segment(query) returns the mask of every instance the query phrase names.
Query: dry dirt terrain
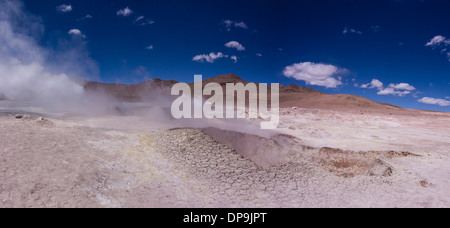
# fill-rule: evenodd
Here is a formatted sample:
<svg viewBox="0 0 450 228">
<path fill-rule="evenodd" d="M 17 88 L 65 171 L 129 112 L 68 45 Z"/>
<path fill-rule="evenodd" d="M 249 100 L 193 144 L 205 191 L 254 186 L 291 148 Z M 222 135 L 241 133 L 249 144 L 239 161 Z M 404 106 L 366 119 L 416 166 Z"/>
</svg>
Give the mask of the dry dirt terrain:
<svg viewBox="0 0 450 228">
<path fill-rule="evenodd" d="M 450 115 L 443 113 L 421 112 L 414 115 L 396 115 L 295 108 L 282 108 L 280 128 L 268 134 L 240 128 L 221 130 L 219 126 L 205 126 L 198 129 L 170 125 L 123 116 L 81 117 L 65 117 L 30 113 L 2 112 L 0 119 L 0 207 L 450 207 Z"/>
</svg>

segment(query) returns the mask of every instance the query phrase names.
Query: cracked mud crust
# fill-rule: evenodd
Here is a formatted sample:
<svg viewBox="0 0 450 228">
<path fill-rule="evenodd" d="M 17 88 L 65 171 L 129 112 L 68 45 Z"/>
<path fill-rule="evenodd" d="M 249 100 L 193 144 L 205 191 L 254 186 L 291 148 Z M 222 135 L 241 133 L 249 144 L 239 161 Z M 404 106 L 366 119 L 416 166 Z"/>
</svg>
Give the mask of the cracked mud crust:
<svg viewBox="0 0 450 228">
<path fill-rule="evenodd" d="M 433 137 L 424 138 L 424 143 L 417 141 L 419 151 L 409 151 L 410 145 L 392 146 L 393 150 L 378 149 L 376 145 L 366 150 L 355 145 L 353 150 L 347 148 L 328 147 L 332 142 L 318 147 L 318 141 L 311 142 L 311 137 L 303 137 L 313 125 L 289 135 L 282 128 L 280 133 L 268 138 L 254 135 L 216 129 L 128 130 L 110 129 L 103 127 L 88 126 L 76 121 L 28 116 L 17 118 L 12 114 L 0 116 L 0 207 L 450 207 L 450 201 L 450 173 L 448 151 L 426 151 L 427 145 L 431 145 Z M 303 126 L 301 121 L 294 124 L 289 118 L 285 125 Z M 377 125 L 380 119 L 375 119 L 365 124 Z M 419 136 L 415 134 L 410 136 L 404 136 L 406 141 Z M 393 137 L 396 129 L 385 131 Z M 332 127 L 326 134 L 334 134 Z M 376 129 L 372 132 L 366 134 L 377 134 Z M 316 124 L 319 129 L 322 122 Z M 260 146 L 251 148 L 251 144 Z M 441 133 L 447 128 L 440 128 Z M 329 121 L 323 117 L 322 121 Z"/>
</svg>

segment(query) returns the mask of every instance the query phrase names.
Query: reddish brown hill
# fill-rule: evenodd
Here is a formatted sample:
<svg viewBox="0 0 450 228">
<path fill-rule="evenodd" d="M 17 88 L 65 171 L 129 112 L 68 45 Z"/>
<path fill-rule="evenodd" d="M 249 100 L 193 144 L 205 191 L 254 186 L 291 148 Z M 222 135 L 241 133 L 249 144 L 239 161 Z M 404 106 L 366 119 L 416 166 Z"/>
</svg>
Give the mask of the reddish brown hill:
<svg viewBox="0 0 450 228">
<path fill-rule="evenodd" d="M 218 76 L 208 79 L 204 79 L 202 83 L 203 83 L 203 88 L 206 84 L 211 83 L 216 83 L 220 84 L 223 88 L 225 88 L 227 83 L 231 83 L 234 84 L 238 83 L 242 83 L 246 85 L 251 82 L 249 82 L 244 80 L 238 76 L 234 74 L 229 74 L 225 75 L 222 75 Z M 288 86 L 280 85 L 280 93 L 303 93 L 316 94 L 314 95 L 321 94 L 325 94 L 319 91 L 318 91 L 311 88 L 299 86 L 294 84 L 292 84 Z M 194 83 L 190 83 L 189 85 L 193 88 Z M 270 92 L 270 84 L 268 88 Z M 257 84 L 257 87 L 259 87 L 259 84 Z"/>
<path fill-rule="evenodd" d="M 341 110 L 358 111 L 362 110 L 365 112 L 372 111 L 393 112 L 406 110 L 399 107 L 387 104 L 380 103 L 361 97 L 353 95 L 337 94 L 327 94 L 313 89 L 292 84 L 288 86 L 280 85 L 280 107 L 284 108 L 289 107 L 314 108 L 325 109 Z M 121 101 L 132 102 L 139 102 L 153 99 L 164 96 L 170 96 L 170 90 L 173 85 L 177 83 L 176 81 L 167 81 L 158 79 L 154 79 L 135 85 L 113 84 L 107 84 L 95 82 L 85 82 L 84 87 L 87 92 L 100 92 L 112 95 Z M 203 86 L 209 83 L 219 83 L 224 89 L 227 83 L 242 83 L 245 85 L 249 83 L 241 78 L 234 74 L 222 75 L 216 77 L 203 80 Z M 188 84 L 193 88 L 193 83 Z"/>
<path fill-rule="evenodd" d="M 139 84 L 129 85 L 112 83 L 112 84 L 101 83 L 97 82 L 84 82 L 84 88 L 87 93 L 94 94 L 106 94 L 112 96 L 120 101 L 129 102 L 140 102 L 161 96 L 170 96 L 170 89 L 173 85 L 177 83 L 176 81 L 166 81 L 159 79 L 154 79 Z"/>
<path fill-rule="evenodd" d="M 232 83 L 234 84 L 238 83 L 242 83 L 245 85 L 249 83 L 238 76 L 234 74 L 228 74 L 226 75 L 222 75 L 207 79 L 204 79 L 202 83 L 203 83 L 203 87 L 204 86 L 209 83 L 217 83 L 223 86 L 224 86 L 228 83 Z M 191 86 L 194 83 L 190 83 Z"/>
<path fill-rule="evenodd" d="M 375 102 L 366 98 L 361 97 L 353 95 L 339 94 L 322 94 L 300 93 L 280 93 L 280 107 L 291 107 L 314 108 L 324 109 L 343 110 L 352 110 L 375 111 L 390 110 L 395 111 L 399 111 L 403 110 L 402 108 L 392 105 Z"/>
</svg>

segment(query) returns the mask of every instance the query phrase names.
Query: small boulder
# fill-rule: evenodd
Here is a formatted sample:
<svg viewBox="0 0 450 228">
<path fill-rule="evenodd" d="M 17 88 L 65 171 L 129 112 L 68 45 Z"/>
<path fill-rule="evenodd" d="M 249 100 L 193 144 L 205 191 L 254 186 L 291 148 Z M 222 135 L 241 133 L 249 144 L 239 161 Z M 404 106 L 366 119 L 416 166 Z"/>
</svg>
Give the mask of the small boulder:
<svg viewBox="0 0 450 228">
<path fill-rule="evenodd" d="M 41 117 L 40 116 L 37 120 L 36 118 L 36 122 L 38 125 L 45 126 L 54 126 L 53 122 L 52 122 L 49 120 L 45 118 Z"/>
<path fill-rule="evenodd" d="M 14 116 L 15 118 L 16 119 L 30 121 L 28 120 L 33 120 L 36 118 L 30 115 L 21 114 L 17 114 Z"/>
</svg>

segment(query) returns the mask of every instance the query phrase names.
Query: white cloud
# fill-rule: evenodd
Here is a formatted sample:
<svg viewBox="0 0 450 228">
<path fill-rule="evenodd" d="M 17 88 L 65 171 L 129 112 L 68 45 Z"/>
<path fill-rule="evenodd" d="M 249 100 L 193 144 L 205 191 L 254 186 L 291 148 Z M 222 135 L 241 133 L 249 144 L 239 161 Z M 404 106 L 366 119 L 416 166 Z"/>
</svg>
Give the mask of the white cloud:
<svg viewBox="0 0 450 228">
<path fill-rule="evenodd" d="M 57 11 L 60 12 L 67 13 L 72 11 L 73 9 L 71 5 L 68 5 L 65 4 L 61 5 L 57 7 Z"/>
<path fill-rule="evenodd" d="M 450 101 L 448 100 L 436 98 L 425 97 L 423 98 L 417 101 L 425 104 L 437 105 L 442 106 L 450 106 Z"/>
<path fill-rule="evenodd" d="M 413 86 L 407 83 L 400 83 L 398 84 L 390 84 L 389 87 L 392 88 L 400 90 L 406 90 L 410 91 L 415 90 L 417 89 Z"/>
<path fill-rule="evenodd" d="M 256 56 L 260 57 L 264 56 L 260 53 L 257 53 Z"/>
<path fill-rule="evenodd" d="M 233 23 L 231 20 L 224 20 L 223 23 L 225 26 L 225 27 L 229 29 L 228 31 L 230 31 Z"/>
<path fill-rule="evenodd" d="M 387 87 L 389 88 L 385 88 L 381 90 L 376 94 L 381 95 L 397 95 L 402 97 L 407 95 L 411 93 L 411 91 L 400 91 L 393 89 L 395 88 Z"/>
<path fill-rule="evenodd" d="M 446 55 L 449 61 L 450 61 L 450 53 L 447 48 L 450 44 L 450 39 L 445 37 L 441 35 L 438 35 L 434 37 L 424 46 L 430 47 L 434 49 L 438 49 L 438 47 L 441 51 L 441 53 Z"/>
<path fill-rule="evenodd" d="M 86 36 L 78 29 L 72 29 L 67 33 L 74 36 L 79 36 L 84 38 Z"/>
<path fill-rule="evenodd" d="M 152 45 L 150 45 L 145 48 L 148 50 L 154 50 L 154 46 Z"/>
<path fill-rule="evenodd" d="M 335 88 L 342 84 L 340 77 L 336 79 L 334 76 L 341 71 L 339 68 L 333 65 L 323 64 L 318 64 L 310 62 L 303 62 L 301 63 L 297 63 L 286 67 L 283 72 L 284 76 L 298 80 L 303 81 L 310 85 L 323 86 L 329 88 Z"/>
<path fill-rule="evenodd" d="M 374 79 L 373 81 L 372 79 L 371 85 L 372 87 L 377 88 L 381 88 L 383 87 L 383 83 L 380 81 L 376 79 Z"/>
<path fill-rule="evenodd" d="M 205 54 L 194 56 L 192 60 L 198 62 L 203 62 L 214 63 L 215 61 L 216 60 L 222 58 L 228 58 L 228 55 L 225 55 L 221 52 L 219 52 L 215 53 L 213 52 L 209 54 Z"/>
<path fill-rule="evenodd" d="M 134 22 L 135 23 L 136 23 L 144 19 L 145 17 L 144 16 L 140 16 L 136 18 Z"/>
<path fill-rule="evenodd" d="M 231 58 L 230 56 L 231 60 L 235 61 L 233 62 L 236 63 L 238 62 L 238 57 L 236 56 L 231 56 Z"/>
<path fill-rule="evenodd" d="M 140 26 L 150 25 L 156 23 L 152 20 L 147 19 L 146 20 L 144 16 L 140 16 L 136 18 L 133 22 L 135 24 L 142 25 Z"/>
<path fill-rule="evenodd" d="M 387 88 L 379 88 L 379 92 L 376 94 L 381 95 L 397 95 L 402 97 L 407 95 L 411 93 L 411 91 L 416 90 L 416 88 L 408 83 L 403 83 L 395 84 L 391 83 Z"/>
<path fill-rule="evenodd" d="M 117 10 L 117 15 L 120 16 L 126 16 L 124 17 L 129 16 L 134 12 L 128 7 L 127 7 L 123 9 L 122 9 L 118 11 Z"/>
<path fill-rule="evenodd" d="M 426 45 L 427 46 L 435 46 L 443 44 L 447 45 L 450 44 L 450 40 L 443 36 L 439 35 L 436 36 L 429 41 Z"/>
<path fill-rule="evenodd" d="M 91 19 L 94 17 L 92 15 L 88 14 L 86 15 L 82 18 L 80 19 L 82 20 Z"/>
<path fill-rule="evenodd" d="M 246 23 L 242 22 L 235 22 L 234 26 L 238 28 L 247 29 L 248 29 L 248 27 Z"/>
<path fill-rule="evenodd" d="M 379 80 L 377 79 L 373 79 L 371 83 L 363 84 L 362 83 L 361 88 L 373 88 L 382 89 L 384 84 Z"/>
<path fill-rule="evenodd" d="M 223 24 L 227 30 L 227 31 L 231 31 L 231 28 L 234 27 L 244 29 L 248 29 L 248 27 L 246 23 L 241 21 L 241 22 L 229 20 L 223 20 Z"/>
<path fill-rule="evenodd" d="M 359 87 L 362 88 L 377 89 L 378 91 L 377 95 L 390 95 L 405 96 L 412 93 L 410 92 L 416 90 L 416 88 L 408 83 L 401 83 L 395 84 L 393 83 L 389 84 L 389 86 L 385 88 L 383 83 L 379 80 L 378 79 L 374 79 L 370 82 L 372 83 L 363 84 Z"/>
<path fill-rule="evenodd" d="M 238 50 L 239 51 L 244 51 L 245 49 L 245 47 L 243 45 L 236 41 L 231 41 L 225 44 L 225 46 L 229 48 L 234 48 Z"/>
<path fill-rule="evenodd" d="M 345 35 L 346 34 L 355 34 L 362 35 L 362 32 L 357 30 L 353 28 L 349 28 L 348 27 L 344 28 L 344 29 L 342 33 Z"/>
</svg>

